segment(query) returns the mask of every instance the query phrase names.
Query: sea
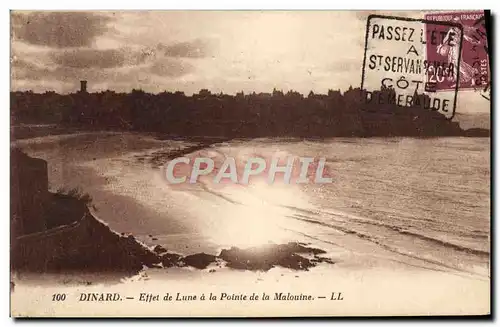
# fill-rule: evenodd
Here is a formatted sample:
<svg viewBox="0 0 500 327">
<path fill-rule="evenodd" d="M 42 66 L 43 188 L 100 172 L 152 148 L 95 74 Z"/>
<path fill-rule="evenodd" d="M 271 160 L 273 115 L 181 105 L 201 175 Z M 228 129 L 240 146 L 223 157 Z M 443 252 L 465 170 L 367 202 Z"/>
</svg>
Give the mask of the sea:
<svg viewBox="0 0 500 327">
<path fill-rule="evenodd" d="M 441 271 L 487 280 L 490 273 L 490 140 L 486 138 L 445 137 L 439 138 L 360 138 L 294 139 L 290 138 L 213 140 L 200 149 L 200 142 L 179 137 L 159 137 L 151 134 L 111 132 L 76 132 L 67 134 L 43 136 L 13 141 L 29 155 L 47 160 L 49 171 L 49 183 L 51 192 L 63 192 L 76 188 L 92 197 L 92 212 L 118 233 L 131 234 L 149 246 L 161 245 L 171 251 L 186 254 L 202 252 L 216 254 L 226 247 L 248 248 L 271 243 L 302 242 L 326 250 L 328 256 L 349 269 L 364 270 L 376 267 L 406 267 L 410 269 Z M 325 158 L 332 183 L 320 184 L 269 183 L 263 180 L 256 180 L 246 185 L 238 183 L 215 184 L 211 176 L 204 176 L 195 184 L 171 185 L 165 178 L 165 166 L 177 153 L 190 158 L 211 157 L 218 165 L 227 157 L 236 158 L 237 163 L 243 163 L 250 157 L 274 158 L 301 157 Z"/>
</svg>

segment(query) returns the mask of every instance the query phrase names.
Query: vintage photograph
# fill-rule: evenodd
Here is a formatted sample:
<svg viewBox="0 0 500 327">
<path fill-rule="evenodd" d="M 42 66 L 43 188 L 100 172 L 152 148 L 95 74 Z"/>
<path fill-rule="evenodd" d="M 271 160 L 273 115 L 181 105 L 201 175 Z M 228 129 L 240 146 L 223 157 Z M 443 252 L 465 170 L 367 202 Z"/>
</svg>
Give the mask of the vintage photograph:
<svg viewBox="0 0 500 327">
<path fill-rule="evenodd" d="M 491 201 L 491 66 L 491 12 L 483 9 L 460 11 L 10 11 L 10 291 L 11 317 L 325 317 L 490 315 Z"/>
</svg>

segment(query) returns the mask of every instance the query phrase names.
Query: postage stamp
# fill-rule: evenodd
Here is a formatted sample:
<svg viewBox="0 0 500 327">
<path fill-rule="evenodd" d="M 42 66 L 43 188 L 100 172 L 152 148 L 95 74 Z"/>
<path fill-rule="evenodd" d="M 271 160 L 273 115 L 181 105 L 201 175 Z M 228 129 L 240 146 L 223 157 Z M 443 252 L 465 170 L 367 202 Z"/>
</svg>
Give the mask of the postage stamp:
<svg viewBox="0 0 500 327">
<path fill-rule="evenodd" d="M 488 53 L 488 45 L 484 11 L 470 11 L 466 12 L 457 12 L 435 13 L 425 15 L 426 20 L 438 22 L 453 22 L 461 24 L 463 31 L 463 39 L 459 75 L 444 76 L 434 69 L 427 71 L 427 80 L 436 83 L 436 91 L 444 91 L 453 90 L 458 82 L 459 90 L 483 90 L 489 88 L 490 78 L 490 63 Z M 458 55 L 458 45 L 435 44 L 429 43 L 426 44 L 426 53 L 428 60 L 435 61 L 447 59 L 449 63 L 456 62 Z M 435 25 L 435 29 L 441 34 L 446 35 L 444 41 L 452 34 L 457 34 L 460 32 L 454 27 L 439 25 Z"/>
<path fill-rule="evenodd" d="M 367 20 L 365 40 L 365 48 L 362 73 L 361 89 L 365 98 L 366 108 L 376 107 L 378 111 L 381 105 L 391 105 L 397 108 L 419 107 L 437 112 L 447 119 L 452 119 L 455 113 L 459 84 L 453 82 L 457 72 L 461 71 L 462 25 L 452 20 L 447 21 L 407 18 L 392 16 L 370 15 Z M 444 53 L 446 48 L 450 56 L 429 55 L 433 48 Z M 449 92 L 435 92 L 439 89 Z"/>
</svg>

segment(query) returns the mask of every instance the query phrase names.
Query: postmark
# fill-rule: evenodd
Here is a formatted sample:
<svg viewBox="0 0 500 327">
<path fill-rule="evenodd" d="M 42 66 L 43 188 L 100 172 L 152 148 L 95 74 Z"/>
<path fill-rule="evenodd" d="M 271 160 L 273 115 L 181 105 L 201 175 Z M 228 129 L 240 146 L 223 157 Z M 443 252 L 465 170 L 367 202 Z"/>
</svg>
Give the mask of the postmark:
<svg viewBox="0 0 500 327">
<path fill-rule="evenodd" d="M 370 15 L 367 20 L 361 86 L 364 110 L 375 111 L 382 110 L 403 112 L 412 108 L 418 108 L 439 113 L 433 114 L 434 118 L 453 119 L 455 112 L 459 87 L 458 83 L 441 92 L 437 92 L 438 84 L 428 78 L 432 72 L 437 73 L 440 79 L 456 77 L 460 70 L 463 33 L 461 24 L 451 21 L 439 21 L 379 15 Z M 432 57 L 427 57 L 427 50 L 430 46 L 437 47 L 443 44 L 456 50 L 456 55 L 450 58 Z"/>
<path fill-rule="evenodd" d="M 425 19 L 437 22 L 454 22 L 460 24 L 463 29 L 463 40 L 461 54 L 460 70 L 457 75 L 445 76 L 440 75 L 437 71 L 427 71 L 427 80 L 436 83 L 436 91 L 446 91 L 453 90 L 457 83 L 460 90 L 472 90 L 479 91 L 483 97 L 490 99 L 484 93 L 489 90 L 490 80 L 490 62 L 488 54 L 488 45 L 484 11 L 466 11 L 464 12 L 447 12 L 433 13 L 425 15 Z M 450 62 L 456 61 L 458 53 L 458 46 L 454 45 L 450 46 L 444 43 L 435 45 L 428 42 L 426 45 L 426 52 L 428 60 L 441 60 L 445 58 Z M 436 25 L 436 30 L 447 35 L 460 33 L 455 27 L 442 25 Z"/>
</svg>

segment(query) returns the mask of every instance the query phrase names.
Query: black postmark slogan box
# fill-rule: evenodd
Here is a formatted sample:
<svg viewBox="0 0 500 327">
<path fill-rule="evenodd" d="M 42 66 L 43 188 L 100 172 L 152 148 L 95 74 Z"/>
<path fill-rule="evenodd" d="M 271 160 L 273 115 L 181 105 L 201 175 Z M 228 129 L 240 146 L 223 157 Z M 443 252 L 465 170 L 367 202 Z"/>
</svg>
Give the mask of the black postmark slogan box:
<svg viewBox="0 0 500 327">
<path fill-rule="evenodd" d="M 367 20 L 361 85 L 362 95 L 362 110 L 375 112 L 387 112 L 393 114 L 406 114 L 410 111 L 418 115 L 419 110 L 434 111 L 433 118 L 442 119 L 453 119 L 455 112 L 459 83 L 451 83 L 449 90 L 438 92 L 438 79 L 454 80 L 460 70 L 462 40 L 463 30 L 461 24 L 450 21 L 446 22 L 402 17 L 375 15 L 370 15 Z M 456 52 L 456 56 L 451 56 L 439 58 L 428 58 L 427 51 L 429 47 L 439 48 L 443 45 Z"/>
</svg>

